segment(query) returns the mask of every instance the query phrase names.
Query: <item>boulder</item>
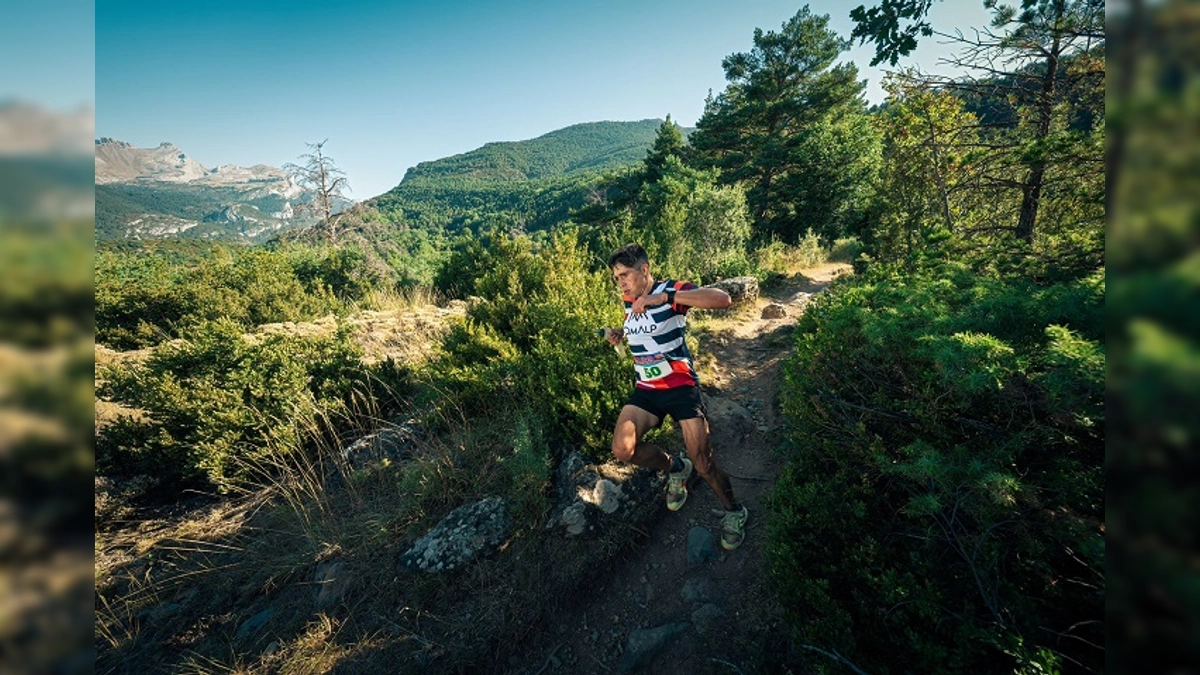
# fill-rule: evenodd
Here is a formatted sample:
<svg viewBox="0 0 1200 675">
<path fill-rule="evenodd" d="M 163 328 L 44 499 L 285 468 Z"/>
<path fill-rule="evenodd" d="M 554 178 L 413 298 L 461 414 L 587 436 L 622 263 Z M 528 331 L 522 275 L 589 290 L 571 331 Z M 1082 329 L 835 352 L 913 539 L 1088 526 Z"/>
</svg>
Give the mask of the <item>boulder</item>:
<svg viewBox="0 0 1200 675">
<path fill-rule="evenodd" d="M 718 425 L 722 433 L 726 433 L 735 438 L 742 438 L 752 432 L 755 425 L 754 414 L 751 409 L 723 396 L 714 396 L 710 397 L 705 394 L 705 407 L 710 421 L 714 424 L 715 429 Z"/>
<path fill-rule="evenodd" d="M 352 470 L 358 470 L 388 462 L 394 462 L 409 458 L 417 446 L 417 423 L 413 420 L 409 420 L 397 426 L 385 428 L 360 438 L 341 450 L 342 456 Z"/>
<path fill-rule="evenodd" d="M 484 553 L 498 547 L 507 540 L 511 532 L 512 524 L 506 501 L 498 497 L 490 497 L 474 503 L 462 506 L 452 511 L 436 526 L 401 556 L 400 564 L 410 570 L 431 573 L 438 573 L 452 571 L 475 559 Z"/>
<path fill-rule="evenodd" d="M 735 306 L 742 304 L 755 302 L 760 294 L 759 282 L 757 278 L 749 276 L 744 276 L 720 280 L 713 283 L 708 287 L 721 289 L 729 294 Z"/>
<path fill-rule="evenodd" d="M 555 501 L 545 525 L 546 530 L 561 529 L 566 536 L 595 535 L 607 530 L 613 523 L 632 522 L 645 508 L 652 508 L 661 501 L 662 487 L 665 479 L 661 473 L 616 463 L 592 464 L 576 449 L 565 453 L 556 473 L 554 487 Z"/>
</svg>

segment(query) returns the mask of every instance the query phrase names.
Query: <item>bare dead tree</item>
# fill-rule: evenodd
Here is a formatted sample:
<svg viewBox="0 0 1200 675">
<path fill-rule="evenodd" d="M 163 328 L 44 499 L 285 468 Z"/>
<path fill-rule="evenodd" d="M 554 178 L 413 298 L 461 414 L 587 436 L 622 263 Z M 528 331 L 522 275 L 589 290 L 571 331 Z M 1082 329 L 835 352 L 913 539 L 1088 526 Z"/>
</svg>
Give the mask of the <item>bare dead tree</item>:
<svg viewBox="0 0 1200 675">
<path fill-rule="evenodd" d="M 284 168 L 300 186 L 313 192 L 313 201 L 300 207 L 316 214 L 320 221 L 319 226 L 326 230 L 329 240 L 334 243 L 337 239 L 339 222 L 341 214 L 335 220 L 333 212 L 335 199 L 346 199 L 344 192 L 350 190 L 348 179 L 343 171 L 337 167 L 332 158 L 324 154 L 323 148 L 328 138 L 318 143 L 309 143 L 310 152 L 300 156 L 301 164 L 287 163 Z"/>
</svg>

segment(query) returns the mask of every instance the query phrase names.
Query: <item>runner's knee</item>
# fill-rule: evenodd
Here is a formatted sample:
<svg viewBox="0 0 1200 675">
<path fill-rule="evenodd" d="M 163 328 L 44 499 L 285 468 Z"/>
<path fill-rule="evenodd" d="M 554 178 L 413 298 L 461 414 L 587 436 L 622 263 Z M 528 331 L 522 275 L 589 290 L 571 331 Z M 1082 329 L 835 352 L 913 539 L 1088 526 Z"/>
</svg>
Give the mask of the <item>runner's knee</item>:
<svg viewBox="0 0 1200 675">
<path fill-rule="evenodd" d="M 617 460 L 627 463 L 631 462 L 634 455 L 635 444 L 628 443 L 620 439 L 614 439 L 612 446 L 612 453 Z"/>
</svg>

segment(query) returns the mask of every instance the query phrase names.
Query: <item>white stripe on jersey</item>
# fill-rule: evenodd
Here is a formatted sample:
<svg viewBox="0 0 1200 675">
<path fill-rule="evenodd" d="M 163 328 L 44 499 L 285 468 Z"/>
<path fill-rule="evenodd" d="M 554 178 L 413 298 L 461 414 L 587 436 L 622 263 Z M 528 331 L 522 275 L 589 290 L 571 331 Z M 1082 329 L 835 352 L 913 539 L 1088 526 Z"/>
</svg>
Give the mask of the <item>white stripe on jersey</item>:
<svg viewBox="0 0 1200 675">
<path fill-rule="evenodd" d="M 647 308 L 646 314 L 634 316 L 626 307 L 626 319 L 624 327 L 631 353 L 635 355 L 662 353 L 677 359 L 691 356 L 678 351 L 684 344 L 683 330 L 686 323 L 686 315 L 674 311 L 670 305 L 660 305 Z M 656 285 L 649 294 L 657 294 L 662 292 L 666 285 L 665 281 Z M 662 343 L 658 341 L 672 333 L 676 334 L 674 338 Z"/>
</svg>

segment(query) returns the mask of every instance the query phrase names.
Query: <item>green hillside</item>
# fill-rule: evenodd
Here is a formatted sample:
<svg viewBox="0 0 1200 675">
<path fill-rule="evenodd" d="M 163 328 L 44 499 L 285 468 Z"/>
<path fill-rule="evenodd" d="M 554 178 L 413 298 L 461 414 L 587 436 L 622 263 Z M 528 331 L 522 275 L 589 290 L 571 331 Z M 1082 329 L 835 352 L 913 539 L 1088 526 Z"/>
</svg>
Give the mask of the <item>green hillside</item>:
<svg viewBox="0 0 1200 675">
<path fill-rule="evenodd" d="M 569 216 L 569 210 L 583 206 L 589 190 L 615 174 L 644 160 L 662 120 L 651 119 L 633 122 L 598 122 L 573 125 L 527 141 L 489 143 L 473 151 L 430 162 L 424 162 L 409 170 L 398 186 L 367 203 L 382 219 L 399 224 L 455 231 L 487 221 L 505 220 L 531 231 L 545 229 Z"/>
<path fill-rule="evenodd" d="M 661 120 L 651 119 L 634 122 L 598 122 L 573 125 L 527 141 L 489 143 L 473 151 L 434 161 L 421 163 L 408 171 L 402 184 L 455 177 L 487 182 L 502 182 L 548 178 L 582 171 L 610 169 L 641 161 L 653 141 Z"/>
</svg>

